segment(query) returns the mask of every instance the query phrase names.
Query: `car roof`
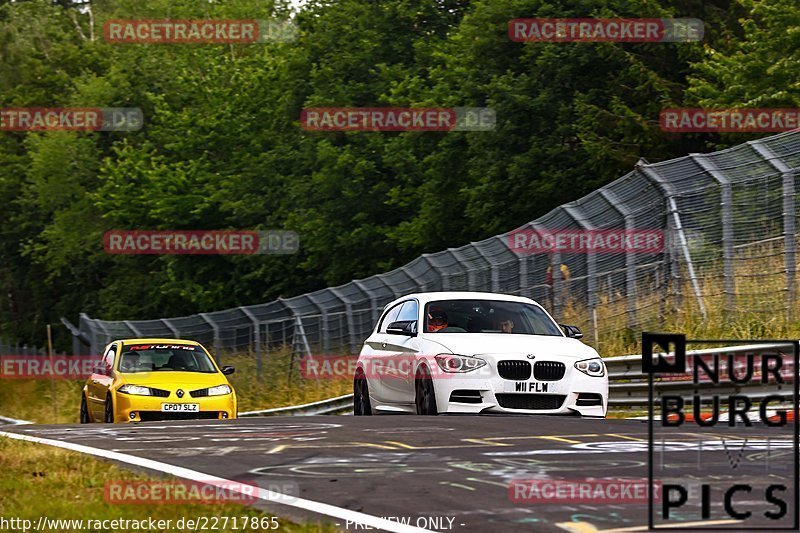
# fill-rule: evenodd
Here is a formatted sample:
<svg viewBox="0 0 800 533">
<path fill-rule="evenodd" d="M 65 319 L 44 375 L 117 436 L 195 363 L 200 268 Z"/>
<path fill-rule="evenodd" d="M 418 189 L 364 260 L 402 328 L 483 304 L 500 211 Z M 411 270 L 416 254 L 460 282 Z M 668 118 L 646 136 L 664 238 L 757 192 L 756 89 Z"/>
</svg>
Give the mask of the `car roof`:
<svg viewBox="0 0 800 533">
<path fill-rule="evenodd" d="M 196 341 L 185 339 L 163 338 L 133 338 L 131 339 L 118 339 L 112 342 L 122 342 L 126 345 L 131 344 L 175 344 L 194 345 L 196 346 L 201 344 Z"/>
<path fill-rule="evenodd" d="M 386 307 L 407 299 L 415 298 L 423 304 L 432 301 L 446 300 L 469 299 L 509 301 L 539 304 L 531 299 L 526 297 L 489 292 L 465 291 L 440 291 L 436 292 L 412 293 L 396 299 L 389 303 Z"/>
</svg>

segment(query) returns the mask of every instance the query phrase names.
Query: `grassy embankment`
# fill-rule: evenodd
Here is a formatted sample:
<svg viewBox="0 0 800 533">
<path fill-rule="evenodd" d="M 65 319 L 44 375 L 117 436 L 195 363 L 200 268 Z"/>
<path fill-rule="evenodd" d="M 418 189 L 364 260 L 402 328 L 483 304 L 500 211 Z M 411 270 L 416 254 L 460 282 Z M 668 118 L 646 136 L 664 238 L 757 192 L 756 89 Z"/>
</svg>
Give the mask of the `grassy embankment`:
<svg viewBox="0 0 800 533">
<path fill-rule="evenodd" d="M 143 520 L 151 517 L 155 520 L 172 520 L 170 531 L 192 531 L 192 529 L 175 527 L 180 518 L 193 519 L 200 517 L 230 517 L 228 528 L 219 528 L 218 531 L 240 531 L 243 518 L 258 520 L 257 524 L 269 524 L 268 515 L 251 506 L 233 503 L 195 504 L 119 504 L 105 501 L 105 485 L 109 482 L 134 482 L 157 479 L 146 475 L 133 472 L 93 457 L 48 446 L 0 438 L 0 516 L 6 519 L 15 518 L 32 520 L 34 525 L 41 516 L 56 519 L 112 520 L 117 519 Z M 278 517 L 278 531 L 292 533 L 324 533 L 338 531 L 332 524 L 314 523 L 299 525 Z M 64 531 L 77 530 L 63 526 L 57 529 L 51 528 L 46 531 Z M 238 517 L 238 529 L 233 528 L 232 517 Z M 111 529 L 91 528 L 83 531 L 111 531 Z M 250 531 L 263 529 L 244 528 Z"/>
</svg>

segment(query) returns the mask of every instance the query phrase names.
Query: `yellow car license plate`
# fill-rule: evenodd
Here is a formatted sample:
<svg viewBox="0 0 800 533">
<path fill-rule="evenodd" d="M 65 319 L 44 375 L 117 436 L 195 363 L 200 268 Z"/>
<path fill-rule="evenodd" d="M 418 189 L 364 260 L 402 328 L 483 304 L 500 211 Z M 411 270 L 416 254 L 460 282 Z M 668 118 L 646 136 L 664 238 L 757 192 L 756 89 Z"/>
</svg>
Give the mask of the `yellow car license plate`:
<svg viewBox="0 0 800 533">
<path fill-rule="evenodd" d="M 163 403 L 161 406 L 161 412 L 199 412 L 199 404 L 181 404 Z"/>
</svg>

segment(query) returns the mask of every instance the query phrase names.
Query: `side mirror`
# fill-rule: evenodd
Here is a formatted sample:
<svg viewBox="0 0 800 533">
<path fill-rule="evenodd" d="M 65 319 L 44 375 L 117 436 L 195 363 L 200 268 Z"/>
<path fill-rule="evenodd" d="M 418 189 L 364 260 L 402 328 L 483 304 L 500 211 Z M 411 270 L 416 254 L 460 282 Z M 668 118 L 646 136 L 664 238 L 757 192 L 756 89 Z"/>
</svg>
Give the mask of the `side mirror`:
<svg viewBox="0 0 800 533">
<path fill-rule="evenodd" d="M 571 325 L 563 325 L 563 324 L 559 326 L 561 326 L 565 333 L 567 337 L 578 339 L 581 339 L 583 336 L 583 334 L 577 326 Z"/>
<path fill-rule="evenodd" d="M 403 335 L 411 337 L 415 337 L 417 334 L 417 320 L 408 320 L 406 321 L 396 321 L 389 324 L 386 331 L 388 334 Z"/>
<path fill-rule="evenodd" d="M 222 374 L 225 375 L 230 375 L 234 373 L 235 373 L 235 367 L 231 366 L 223 366 L 221 370 Z"/>
</svg>

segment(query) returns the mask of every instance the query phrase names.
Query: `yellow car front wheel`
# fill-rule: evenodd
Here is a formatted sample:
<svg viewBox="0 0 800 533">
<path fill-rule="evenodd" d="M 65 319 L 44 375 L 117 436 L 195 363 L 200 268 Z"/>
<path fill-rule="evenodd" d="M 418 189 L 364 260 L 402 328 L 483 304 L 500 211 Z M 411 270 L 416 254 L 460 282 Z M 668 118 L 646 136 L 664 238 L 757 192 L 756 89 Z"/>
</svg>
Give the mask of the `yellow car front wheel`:
<svg viewBox="0 0 800 533">
<path fill-rule="evenodd" d="M 110 395 L 108 395 L 105 403 L 104 418 L 104 423 L 114 423 L 114 412 L 113 403 L 112 399 Z"/>
<path fill-rule="evenodd" d="M 82 395 L 80 407 L 80 424 L 87 424 L 91 422 L 89 417 L 87 404 L 86 397 L 85 393 L 81 392 Z"/>
</svg>

